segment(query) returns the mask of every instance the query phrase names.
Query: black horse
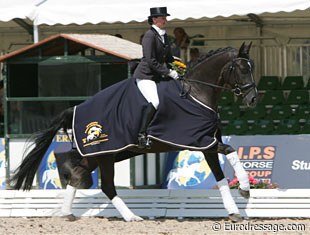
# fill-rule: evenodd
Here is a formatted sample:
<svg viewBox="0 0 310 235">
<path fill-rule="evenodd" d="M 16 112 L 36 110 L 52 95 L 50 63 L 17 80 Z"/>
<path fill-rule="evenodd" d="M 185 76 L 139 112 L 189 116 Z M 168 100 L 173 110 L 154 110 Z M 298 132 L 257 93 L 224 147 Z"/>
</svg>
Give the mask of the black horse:
<svg viewBox="0 0 310 235">
<path fill-rule="evenodd" d="M 218 101 L 222 90 L 230 90 L 237 96 L 243 99 L 244 104 L 250 107 L 256 105 L 257 91 L 253 76 L 254 63 L 249 56 L 250 44 L 246 46 L 244 42 L 238 50 L 230 47 L 216 50 L 203 57 L 195 67 L 187 73 L 186 78 L 178 81 L 170 80 L 158 82 L 159 91 L 175 94 L 173 98 L 164 98 L 162 111 L 158 110 L 157 115 L 152 122 L 148 131 L 149 136 L 152 142 L 151 148 L 141 149 L 137 144 L 138 124 L 137 120 L 130 120 L 130 125 L 122 120 L 120 125 L 109 130 L 109 135 L 103 133 L 103 127 L 97 122 L 91 122 L 93 113 L 87 109 L 93 104 L 93 100 L 108 99 L 108 103 L 103 104 L 103 109 L 95 102 L 95 108 L 100 113 L 106 110 L 110 114 L 115 114 L 118 107 L 128 107 L 122 104 L 110 104 L 109 96 L 120 92 L 119 101 L 130 100 L 131 95 L 124 95 L 134 82 L 133 77 L 102 91 L 89 100 L 74 108 L 67 109 L 55 119 L 49 128 L 34 134 L 31 139 L 34 145 L 25 154 L 25 158 L 11 179 L 12 188 L 30 190 L 37 170 L 44 155 L 54 137 L 60 129 L 66 131 L 73 128 L 74 138 L 77 149 L 65 154 L 84 156 L 77 166 L 68 165 L 68 169 L 71 173 L 69 182 L 71 193 L 80 187 L 89 187 L 92 182 L 87 182 L 86 176 L 99 165 L 101 176 L 101 188 L 126 221 L 143 220 L 134 214 L 117 195 L 114 183 L 114 163 L 143 153 L 175 151 L 186 149 L 202 151 L 209 166 L 217 181 L 218 186 L 222 196 L 224 205 L 232 221 L 237 221 L 241 219 L 239 211 L 231 195 L 230 190 L 219 163 L 218 153 L 225 154 L 233 167 L 240 182 L 240 194 L 245 197 L 249 197 L 249 184 L 247 175 L 240 162 L 236 151 L 230 146 L 222 143 L 217 111 Z M 130 112 L 129 116 L 137 117 L 138 113 L 143 111 L 143 103 L 147 104 L 143 97 L 141 103 L 137 102 L 136 106 L 141 106 L 138 111 Z M 84 139 L 78 133 L 78 129 L 86 125 L 86 135 Z M 184 115 L 179 113 L 171 118 L 170 114 L 178 110 L 186 110 Z M 115 118 L 110 118 L 110 126 L 120 118 L 117 113 Z M 104 149 L 99 148 L 111 142 L 113 147 Z M 183 125 L 176 128 L 173 123 L 179 121 L 181 124 L 184 119 Z M 115 132 L 120 135 L 114 140 L 115 146 L 109 136 L 116 136 Z M 166 135 L 166 129 L 174 133 Z M 160 125 L 167 122 L 169 127 Z M 124 113 L 122 108 L 122 115 L 129 119 Z M 125 139 L 120 146 L 121 138 Z M 164 107 L 169 105 L 173 105 L 166 109 Z M 136 92 L 137 97 L 142 96 Z M 176 129 L 171 131 L 171 126 Z M 181 105 L 175 104 L 181 101 Z M 186 109 L 186 105 L 191 107 Z"/>
</svg>

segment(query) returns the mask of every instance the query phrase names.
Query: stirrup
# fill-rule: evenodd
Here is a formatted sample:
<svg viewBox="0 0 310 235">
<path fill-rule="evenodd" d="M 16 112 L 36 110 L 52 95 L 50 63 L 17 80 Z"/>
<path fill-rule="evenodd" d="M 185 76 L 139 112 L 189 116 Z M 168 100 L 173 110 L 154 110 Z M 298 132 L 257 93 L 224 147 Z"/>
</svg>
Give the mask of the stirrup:
<svg viewBox="0 0 310 235">
<path fill-rule="evenodd" d="M 138 148 L 143 148 L 150 149 L 151 147 L 151 141 L 146 135 L 146 133 L 139 133 L 138 138 Z"/>
</svg>

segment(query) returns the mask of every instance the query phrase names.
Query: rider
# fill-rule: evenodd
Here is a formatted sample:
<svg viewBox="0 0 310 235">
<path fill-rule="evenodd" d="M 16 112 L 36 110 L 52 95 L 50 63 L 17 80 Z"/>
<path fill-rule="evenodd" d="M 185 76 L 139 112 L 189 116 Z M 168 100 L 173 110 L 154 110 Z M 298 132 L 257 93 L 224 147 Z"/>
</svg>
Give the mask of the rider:
<svg viewBox="0 0 310 235">
<path fill-rule="evenodd" d="M 174 59 L 172 55 L 171 48 L 166 32 L 164 29 L 167 22 L 167 16 L 171 16 L 167 12 L 167 7 L 155 7 L 150 9 L 150 15 L 148 18 L 148 23 L 152 26 L 144 35 L 142 40 L 143 56 L 133 75 L 136 80 L 137 86 L 145 98 L 149 103 L 146 109 L 143 111 L 138 138 L 139 147 L 144 148 L 150 148 L 150 142 L 147 137 L 146 130 L 154 115 L 159 105 L 159 100 L 156 83 L 157 82 L 168 77 L 175 79 L 179 79 L 178 73 L 174 70 L 170 69 L 169 63 L 172 63 Z"/>
</svg>

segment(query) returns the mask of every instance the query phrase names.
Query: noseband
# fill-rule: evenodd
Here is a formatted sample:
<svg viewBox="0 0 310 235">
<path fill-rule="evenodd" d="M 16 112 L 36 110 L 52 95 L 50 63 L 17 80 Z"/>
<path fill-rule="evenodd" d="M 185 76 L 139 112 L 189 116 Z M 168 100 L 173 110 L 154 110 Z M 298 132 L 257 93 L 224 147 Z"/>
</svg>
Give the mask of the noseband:
<svg viewBox="0 0 310 235">
<path fill-rule="evenodd" d="M 205 82 L 199 80 L 193 79 L 189 79 L 184 77 L 179 79 L 185 82 L 192 82 L 197 83 L 211 87 L 226 90 L 233 92 L 237 97 L 241 96 L 243 97 L 249 93 L 252 89 L 256 88 L 255 81 L 254 83 L 252 64 L 250 59 L 242 58 L 243 57 L 239 57 L 234 59 L 230 62 L 225 65 L 222 70 L 220 75 L 220 79 L 223 78 L 223 74 L 229 71 L 229 75 L 227 79 L 229 79 L 233 74 L 235 77 L 235 83 L 233 88 L 232 89 L 222 86 L 211 83 Z M 238 81 L 238 78 L 236 74 L 236 69 L 238 66 L 235 62 L 240 60 L 243 60 L 247 62 L 249 69 L 246 71 L 251 74 L 252 81 L 251 83 L 243 85 Z M 191 86 L 188 91 L 184 91 L 184 86 L 180 95 L 181 96 L 185 96 L 190 92 L 191 88 Z"/>
</svg>

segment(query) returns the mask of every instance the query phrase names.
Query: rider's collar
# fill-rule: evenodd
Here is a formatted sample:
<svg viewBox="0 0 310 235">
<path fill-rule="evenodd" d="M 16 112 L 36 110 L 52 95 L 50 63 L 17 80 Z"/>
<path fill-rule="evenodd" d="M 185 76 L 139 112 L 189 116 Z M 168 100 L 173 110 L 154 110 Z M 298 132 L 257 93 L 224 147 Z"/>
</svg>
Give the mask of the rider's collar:
<svg viewBox="0 0 310 235">
<path fill-rule="evenodd" d="M 153 24 L 152 27 L 157 31 L 160 36 L 164 36 L 166 34 L 166 30 L 162 29 L 161 29 L 157 26 Z"/>
</svg>

